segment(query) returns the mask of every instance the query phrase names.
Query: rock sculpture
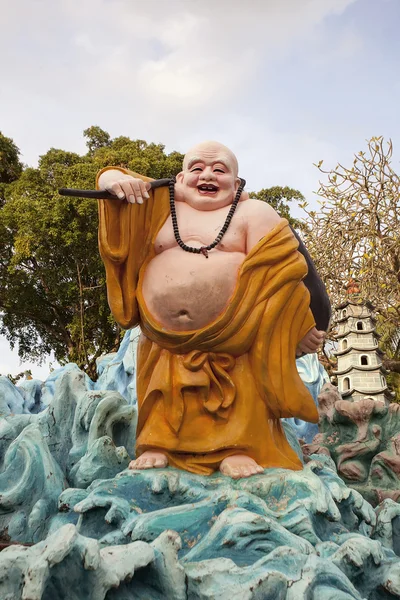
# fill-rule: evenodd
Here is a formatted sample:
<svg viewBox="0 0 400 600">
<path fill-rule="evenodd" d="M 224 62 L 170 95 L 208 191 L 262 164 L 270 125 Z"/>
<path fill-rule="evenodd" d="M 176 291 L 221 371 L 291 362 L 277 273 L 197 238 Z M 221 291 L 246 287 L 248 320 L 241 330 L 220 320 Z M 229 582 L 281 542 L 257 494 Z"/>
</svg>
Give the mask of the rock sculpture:
<svg viewBox="0 0 400 600">
<path fill-rule="evenodd" d="M 326 383 L 319 396 L 320 432 L 309 445 L 302 446 L 305 454 L 323 453 L 331 457 L 337 466 L 338 472 L 347 484 L 358 490 L 371 504 L 376 505 L 386 498 L 397 501 L 400 497 L 400 421 L 399 417 L 400 405 L 393 403 L 389 404 L 367 397 L 355 402 L 344 400 L 334 386 Z"/>
</svg>

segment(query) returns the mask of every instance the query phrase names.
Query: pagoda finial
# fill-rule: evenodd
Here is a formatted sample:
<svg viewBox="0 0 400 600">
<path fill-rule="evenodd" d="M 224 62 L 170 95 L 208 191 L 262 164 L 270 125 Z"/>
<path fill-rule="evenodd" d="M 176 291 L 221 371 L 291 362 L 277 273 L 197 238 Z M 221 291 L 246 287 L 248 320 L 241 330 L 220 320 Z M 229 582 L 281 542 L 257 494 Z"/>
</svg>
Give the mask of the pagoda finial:
<svg viewBox="0 0 400 600">
<path fill-rule="evenodd" d="M 348 296 L 361 294 L 360 293 L 360 288 L 359 284 L 356 280 L 352 279 L 350 279 L 346 287 L 346 292 Z"/>
</svg>

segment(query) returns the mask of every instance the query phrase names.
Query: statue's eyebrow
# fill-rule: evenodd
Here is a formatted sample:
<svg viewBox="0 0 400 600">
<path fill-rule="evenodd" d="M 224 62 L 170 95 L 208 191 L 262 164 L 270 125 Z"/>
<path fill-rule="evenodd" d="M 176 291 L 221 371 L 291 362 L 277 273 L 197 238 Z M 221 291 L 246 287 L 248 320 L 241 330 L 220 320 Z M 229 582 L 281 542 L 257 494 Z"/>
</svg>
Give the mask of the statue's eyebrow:
<svg viewBox="0 0 400 600">
<path fill-rule="evenodd" d="M 193 165 L 194 164 L 198 162 L 203 163 L 204 163 L 204 160 L 198 157 L 192 157 L 189 161 L 187 167 L 187 169 L 190 169 Z M 221 164 L 222 165 L 228 170 L 230 170 L 227 164 L 222 160 L 218 160 L 214 162 L 213 165 L 217 164 Z"/>
<path fill-rule="evenodd" d="M 223 166 L 229 171 L 230 171 L 230 169 L 228 165 L 222 160 L 218 160 L 213 163 L 213 166 L 217 164 L 221 164 Z"/>
<path fill-rule="evenodd" d="M 192 165 L 198 162 L 204 162 L 198 157 L 192 157 L 189 161 L 187 167 L 189 169 L 190 169 Z"/>
</svg>

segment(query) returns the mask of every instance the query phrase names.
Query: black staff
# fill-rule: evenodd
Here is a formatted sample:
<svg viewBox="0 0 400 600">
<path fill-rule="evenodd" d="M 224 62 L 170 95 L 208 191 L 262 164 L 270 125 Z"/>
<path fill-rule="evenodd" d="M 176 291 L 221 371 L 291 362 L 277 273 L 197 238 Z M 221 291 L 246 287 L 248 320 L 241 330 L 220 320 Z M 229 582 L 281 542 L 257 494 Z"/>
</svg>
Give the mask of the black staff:
<svg viewBox="0 0 400 600">
<path fill-rule="evenodd" d="M 114 199 L 117 197 L 110 192 L 106 190 L 83 190 L 71 188 L 59 188 L 59 194 L 64 196 L 77 197 L 97 199 Z M 170 179 L 160 179 L 149 182 L 152 190 L 156 189 L 160 187 L 164 187 L 169 185 Z"/>
</svg>

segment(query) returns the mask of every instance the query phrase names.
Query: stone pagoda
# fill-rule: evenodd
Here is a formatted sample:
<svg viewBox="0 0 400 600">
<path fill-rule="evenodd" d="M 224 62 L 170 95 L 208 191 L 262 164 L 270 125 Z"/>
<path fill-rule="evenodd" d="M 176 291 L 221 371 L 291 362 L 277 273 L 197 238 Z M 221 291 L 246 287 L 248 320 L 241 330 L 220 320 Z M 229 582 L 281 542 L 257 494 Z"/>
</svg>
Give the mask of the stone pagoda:
<svg viewBox="0 0 400 600">
<path fill-rule="evenodd" d="M 382 353 L 378 345 L 379 334 L 375 330 L 376 320 L 373 315 L 374 308 L 370 302 L 361 302 L 358 297 L 359 290 L 357 285 L 353 281 L 347 288 L 348 295 L 346 300 L 337 307 L 337 329 L 336 338 L 338 342 L 338 349 L 334 354 L 337 358 L 337 370 L 333 372 L 337 378 L 338 390 L 344 399 L 357 401 L 366 397 L 381 401 L 387 404 L 392 400 L 395 394 L 388 389 L 386 378 L 387 372 L 382 363 Z"/>
</svg>

